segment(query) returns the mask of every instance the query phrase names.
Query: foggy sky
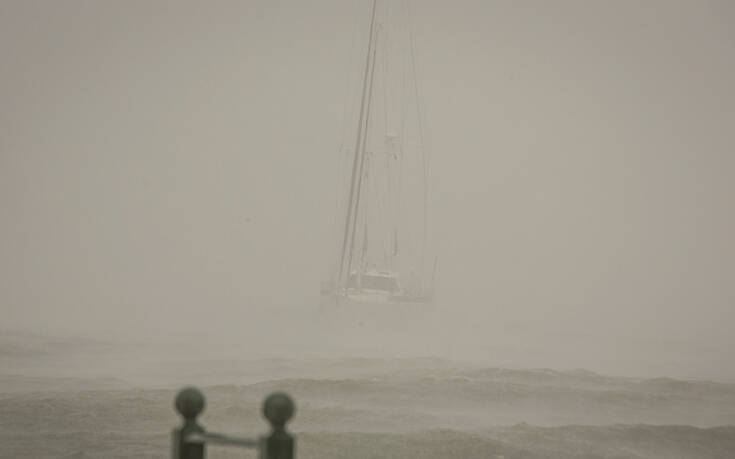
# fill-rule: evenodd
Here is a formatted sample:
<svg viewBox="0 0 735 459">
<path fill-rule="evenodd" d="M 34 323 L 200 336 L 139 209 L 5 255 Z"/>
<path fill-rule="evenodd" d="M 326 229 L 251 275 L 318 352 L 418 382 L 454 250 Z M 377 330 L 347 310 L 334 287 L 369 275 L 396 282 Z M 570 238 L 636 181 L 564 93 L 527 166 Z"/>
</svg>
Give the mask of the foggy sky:
<svg viewBox="0 0 735 459">
<path fill-rule="evenodd" d="M 224 320 L 257 305 L 304 305 L 314 300 L 331 266 L 337 151 L 349 88 L 354 36 L 367 25 L 367 5 L 348 1 L 149 2 L 6 0 L 0 3 L 0 306 L 3 327 L 93 332 L 183 330 L 197 326 L 196 313 L 205 310 Z M 413 21 L 431 159 L 431 220 L 438 259 L 437 296 L 441 306 L 478 323 L 477 333 L 519 324 L 579 336 L 579 344 L 593 346 L 597 339 L 702 349 L 702 355 L 726 355 L 735 342 L 731 329 L 735 316 L 735 133 L 735 8 L 727 1 L 462 1 L 413 1 Z M 704 374 L 721 361 L 700 362 Z"/>
</svg>

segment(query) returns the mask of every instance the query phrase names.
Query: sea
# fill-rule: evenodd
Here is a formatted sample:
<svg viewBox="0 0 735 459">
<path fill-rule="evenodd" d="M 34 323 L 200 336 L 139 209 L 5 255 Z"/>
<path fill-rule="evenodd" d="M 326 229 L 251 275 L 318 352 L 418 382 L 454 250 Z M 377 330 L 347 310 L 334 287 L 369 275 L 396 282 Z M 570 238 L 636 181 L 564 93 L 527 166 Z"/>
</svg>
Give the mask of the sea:
<svg viewBox="0 0 735 459">
<path fill-rule="evenodd" d="M 222 341 L 208 347 L 206 337 L 181 334 L 178 339 L 104 339 L 3 329 L 0 340 L 0 458 L 170 458 L 171 430 L 181 422 L 172 404 L 179 389 L 195 385 L 206 395 L 206 408 L 199 420 L 209 431 L 252 437 L 266 433 L 268 427 L 261 414 L 261 402 L 272 391 L 287 391 L 296 402 L 296 413 L 288 428 L 297 438 L 297 458 L 374 458 L 557 459 L 735 459 L 735 382 L 667 377 L 610 375 L 581 368 L 524 367 L 491 363 L 426 350 L 428 354 L 361 352 L 344 345 L 345 337 L 328 328 L 321 329 L 321 347 L 332 345 L 332 354 L 314 352 L 315 336 L 289 334 L 291 340 L 277 339 L 279 332 L 273 323 L 250 344 L 225 346 L 230 352 L 211 352 L 225 347 Z M 216 446 L 208 448 L 208 458 L 256 457 L 255 452 Z M 274 352 L 252 352 L 256 342 L 264 343 L 267 336 L 290 345 Z M 243 333 L 254 333 L 259 327 L 253 326 Z M 298 347 L 304 352 L 285 352 Z"/>
</svg>

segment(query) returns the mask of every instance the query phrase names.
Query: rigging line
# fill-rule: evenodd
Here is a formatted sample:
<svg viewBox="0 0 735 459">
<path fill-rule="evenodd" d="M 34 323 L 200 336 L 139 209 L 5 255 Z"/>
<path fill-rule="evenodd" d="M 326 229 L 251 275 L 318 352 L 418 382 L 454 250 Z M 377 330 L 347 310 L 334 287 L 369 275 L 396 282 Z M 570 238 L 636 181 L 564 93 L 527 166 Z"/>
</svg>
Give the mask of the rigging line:
<svg viewBox="0 0 735 459">
<path fill-rule="evenodd" d="M 368 245 L 369 229 L 368 225 L 370 212 L 372 211 L 369 200 L 366 200 L 362 206 L 361 222 L 359 226 L 355 223 L 355 228 L 362 227 L 363 231 L 362 235 L 363 239 L 362 248 L 358 265 L 358 271 L 362 272 L 365 266 L 367 257 Z M 374 180 L 373 176 L 370 172 L 372 156 L 366 154 L 365 161 L 365 169 L 364 176 L 365 184 L 363 188 L 367 194 L 374 188 L 370 185 Z"/>
<path fill-rule="evenodd" d="M 389 129 L 389 119 L 388 114 L 389 110 L 388 107 L 390 98 L 388 94 L 389 90 L 388 85 L 388 61 L 387 57 L 388 53 L 388 48 L 386 44 L 385 48 L 386 48 L 382 55 L 383 57 L 383 100 L 384 131 L 384 137 L 388 135 Z M 384 42 L 388 39 L 386 38 Z M 387 36 L 387 34 L 383 36 Z"/>
<path fill-rule="evenodd" d="M 393 145 L 391 143 L 391 151 L 384 158 L 386 190 L 385 205 L 385 212 L 388 230 L 391 234 L 391 238 L 393 238 L 393 231 L 396 227 L 398 223 L 398 207 L 396 204 L 398 192 L 396 181 L 396 171 L 393 163 L 401 160 L 396 156 L 394 156 Z"/>
<path fill-rule="evenodd" d="M 400 134 L 401 138 L 400 143 L 401 148 L 400 150 L 403 155 L 405 145 L 404 140 L 406 116 L 406 105 L 408 105 L 407 77 L 407 66 L 405 65 L 406 57 L 406 48 L 402 46 L 401 61 L 405 64 L 401 66 L 402 74 L 402 91 L 401 95 L 402 97 L 400 107 Z M 407 19 L 407 15 L 405 11 L 406 7 L 406 3 L 402 1 L 402 13 Z"/>
<path fill-rule="evenodd" d="M 353 163 L 350 191 L 348 205 L 348 210 L 346 214 L 344 234 L 339 268 L 338 283 L 342 283 L 344 272 L 344 266 L 348 237 L 350 230 L 350 220 L 357 217 L 351 214 L 357 214 L 356 203 L 353 206 L 358 165 L 364 158 L 364 153 L 360 159 L 360 144 L 362 132 L 366 94 L 368 85 L 368 77 L 371 65 L 371 50 L 373 43 L 373 35 L 376 7 L 377 0 L 373 0 L 371 19 L 365 69 L 358 127 Z M 350 262 L 351 264 L 352 250 L 350 247 Z M 352 233 L 354 243 L 354 227 Z M 359 195 L 359 188 L 357 194 Z"/>
<path fill-rule="evenodd" d="M 388 83 L 393 81 L 392 73 L 400 74 L 402 69 L 403 82 L 405 87 L 405 65 L 398 65 L 399 62 L 404 62 L 400 53 L 401 48 L 397 46 L 398 38 L 403 38 L 400 34 L 398 24 L 400 24 L 401 18 L 396 19 L 396 14 L 385 14 L 389 17 L 386 21 L 390 31 L 385 34 L 390 33 L 391 40 L 384 39 L 386 51 L 384 55 L 385 68 L 384 81 L 386 95 L 385 100 L 385 115 L 386 134 L 392 134 L 391 138 L 386 137 L 387 153 L 385 161 L 387 194 L 386 199 L 386 219 L 390 230 L 396 227 L 398 211 L 394 201 L 400 200 L 394 196 L 400 193 L 395 184 L 393 175 L 395 171 L 391 168 L 393 159 L 400 161 L 399 153 L 402 156 L 404 112 L 403 101 L 399 96 L 400 84 L 394 85 Z M 400 12 L 393 7 L 391 11 Z M 388 21 L 390 17 L 394 17 L 392 21 Z M 393 234 L 389 239 L 395 238 Z"/>
<path fill-rule="evenodd" d="M 357 40 L 359 20 L 359 16 L 357 12 L 359 0 L 354 0 L 352 9 L 353 27 L 351 37 L 351 41 L 345 74 L 350 76 L 349 81 L 345 89 L 343 111 L 343 118 L 340 141 L 338 152 L 339 158 L 337 162 L 335 200 L 334 206 L 333 231 L 336 233 L 339 226 L 339 217 L 342 213 L 346 203 L 342 191 L 345 183 L 343 172 L 345 168 L 346 158 L 344 147 L 346 136 L 349 115 L 355 113 L 357 101 L 357 97 L 349 97 L 353 93 L 353 87 L 357 86 L 357 78 L 353 78 L 353 66 L 355 59 L 355 51 Z M 335 266 L 338 257 L 337 253 L 333 253 Z"/>
<path fill-rule="evenodd" d="M 383 103 L 384 131 L 386 135 L 390 131 L 389 113 L 389 104 L 391 99 L 389 94 L 390 90 L 388 82 L 390 81 L 389 74 L 389 58 L 391 50 L 391 42 L 390 40 L 392 37 L 389 32 L 390 25 L 389 18 L 390 17 L 389 12 L 390 6 L 386 3 L 384 10 L 384 21 L 380 29 L 384 31 L 383 36 L 383 50 L 382 54 L 383 68 Z"/>
<path fill-rule="evenodd" d="M 366 153 L 367 140 L 370 124 L 370 116 L 372 105 L 372 95 L 374 83 L 375 69 L 376 46 L 374 46 L 372 56 L 372 65 L 370 71 L 370 77 L 367 102 L 367 109 L 365 113 L 365 119 L 364 134 L 362 138 L 360 169 L 357 186 L 355 202 L 355 209 L 353 217 L 353 222 L 348 263 L 348 269 L 351 269 L 354 250 L 356 227 L 358 213 L 361 196 L 362 186 L 362 181 L 365 174 L 365 170 L 364 166 Z M 377 43 L 377 33 L 373 40 Z"/>
<path fill-rule="evenodd" d="M 406 50 L 405 45 L 401 47 L 401 54 L 400 58 L 404 65 L 401 65 L 402 77 L 402 81 L 400 111 L 400 120 L 398 150 L 397 160 L 398 166 L 396 181 L 396 225 L 397 227 L 402 203 L 403 189 L 403 173 L 406 154 L 405 136 L 406 130 L 406 107 L 409 103 L 408 98 L 408 78 L 407 65 L 405 65 Z M 408 16 L 406 12 L 406 1 L 401 2 L 401 12 L 404 17 L 400 19 L 405 21 Z M 398 237 L 396 233 L 395 240 L 397 241 Z"/>
<path fill-rule="evenodd" d="M 411 63 L 414 85 L 418 123 L 420 147 L 421 152 L 423 175 L 423 227 L 422 236 L 421 269 L 423 271 L 425 262 L 426 240 L 427 224 L 428 202 L 428 189 L 427 154 L 425 150 L 423 127 L 421 112 L 417 73 L 415 45 L 411 13 L 410 3 L 406 0 L 407 19 L 409 32 L 410 42 Z"/>
<path fill-rule="evenodd" d="M 349 97 L 354 94 L 359 81 L 355 76 L 354 80 L 351 76 L 350 81 L 345 89 L 347 93 L 344 95 L 345 105 L 345 110 L 348 105 L 350 106 L 350 110 L 348 113 L 344 113 L 342 131 L 342 144 L 343 144 L 346 136 L 347 126 L 349 119 L 347 115 L 355 113 L 357 102 L 357 97 Z M 357 12 L 359 0 L 355 0 L 353 7 L 353 17 L 355 18 L 353 24 L 353 30 L 351 39 L 350 52 L 348 62 L 348 67 L 345 73 L 352 75 L 356 52 L 355 54 L 358 33 L 359 19 Z"/>
<path fill-rule="evenodd" d="M 374 196 L 375 209 L 371 215 L 373 216 L 373 223 L 376 229 L 372 233 L 378 237 L 372 239 L 378 242 L 373 246 L 378 246 L 382 245 L 384 256 L 385 250 L 385 244 L 386 224 L 388 212 L 386 205 L 387 197 L 384 193 L 386 189 L 384 182 L 385 177 L 377 174 L 367 174 L 367 185 L 366 190 L 370 190 Z M 371 155 L 367 160 L 380 161 L 385 163 L 386 159 L 383 155 L 379 156 Z M 376 163 L 375 167 L 371 167 L 370 170 L 377 170 L 378 164 Z M 386 265 L 387 259 L 383 256 L 383 264 Z"/>
<path fill-rule="evenodd" d="M 389 153 L 385 158 L 385 165 L 386 187 L 386 197 L 385 214 L 387 215 L 386 219 L 389 223 L 388 222 L 388 226 L 395 226 L 394 217 L 394 213 L 391 198 L 393 194 L 393 190 L 390 164 L 392 156 Z"/>
<path fill-rule="evenodd" d="M 393 216 L 393 210 L 391 206 L 391 188 L 390 165 L 390 155 L 385 155 L 383 158 L 383 164 L 385 167 L 384 186 L 379 187 L 379 190 L 385 192 L 379 194 L 378 198 L 379 208 L 379 213 L 382 225 L 382 234 L 389 235 L 392 224 Z M 386 240 L 383 240 L 384 251 L 385 253 L 385 248 Z M 384 262 L 387 264 L 388 259 L 384 257 Z M 390 236 L 387 236 L 387 240 L 390 240 Z"/>
<path fill-rule="evenodd" d="M 349 56 L 345 73 L 350 76 L 348 83 L 345 88 L 343 113 L 341 134 L 340 149 L 343 149 L 347 134 L 347 126 L 350 120 L 349 115 L 355 113 L 358 98 L 350 96 L 355 94 L 359 81 L 354 71 L 355 54 L 358 33 L 359 19 L 357 12 L 357 7 L 359 0 L 355 0 L 353 7 L 353 17 L 354 17 Z M 349 105 L 349 112 L 347 109 Z"/>
</svg>

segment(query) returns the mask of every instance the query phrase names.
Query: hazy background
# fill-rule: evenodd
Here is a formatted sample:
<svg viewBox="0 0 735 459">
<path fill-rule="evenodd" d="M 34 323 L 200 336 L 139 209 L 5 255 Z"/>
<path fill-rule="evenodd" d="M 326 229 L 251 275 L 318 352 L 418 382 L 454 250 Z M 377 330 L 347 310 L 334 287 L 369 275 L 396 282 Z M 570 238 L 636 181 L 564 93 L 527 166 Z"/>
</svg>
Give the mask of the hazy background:
<svg viewBox="0 0 735 459">
<path fill-rule="evenodd" d="M 431 158 L 432 225 L 439 264 L 436 287 L 439 306 L 455 318 L 443 324 L 448 355 L 534 366 L 584 367 L 607 372 L 734 378 L 732 323 L 735 319 L 735 160 L 735 8 L 729 1 L 501 1 L 413 1 L 413 21 Z M 236 330 L 263 307 L 308 311 L 316 304 L 319 282 L 327 276 L 332 253 L 337 151 L 350 83 L 353 36 L 368 24 L 367 6 L 350 1 L 144 2 L 3 0 L 0 4 L 0 307 L 3 328 L 120 339 L 165 340 L 197 330 L 214 335 Z M 298 320 L 273 328 L 274 334 L 299 330 Z"/>
</svg>

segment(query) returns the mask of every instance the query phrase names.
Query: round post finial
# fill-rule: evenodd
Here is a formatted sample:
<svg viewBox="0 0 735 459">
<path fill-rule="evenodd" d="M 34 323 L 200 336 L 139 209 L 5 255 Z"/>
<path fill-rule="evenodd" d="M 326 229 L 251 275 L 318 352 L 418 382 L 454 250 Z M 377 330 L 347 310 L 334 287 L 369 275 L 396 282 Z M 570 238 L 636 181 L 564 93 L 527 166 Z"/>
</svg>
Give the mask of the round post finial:
<svg viewBox="0 0 735 459">
<path fill-rule="evenodd" d="M 264 401 L 262 411 L 265 418 L 275 427 L 282 427 L 293 417 L 295 410 L 295 404 L 288 394 L 281 392 L 276 392 L 269 395 Z"/>
<path fill-rule="evenodd" d="M 202 413 L 205 407 L 205 399 L 201 391 L 194 387 L 187 387 L 181 390 L 180 390 L 175 400 L 175 407 L 185 420 L 190 421 L 195 419 L 198 415 Z"/>
</svg>

